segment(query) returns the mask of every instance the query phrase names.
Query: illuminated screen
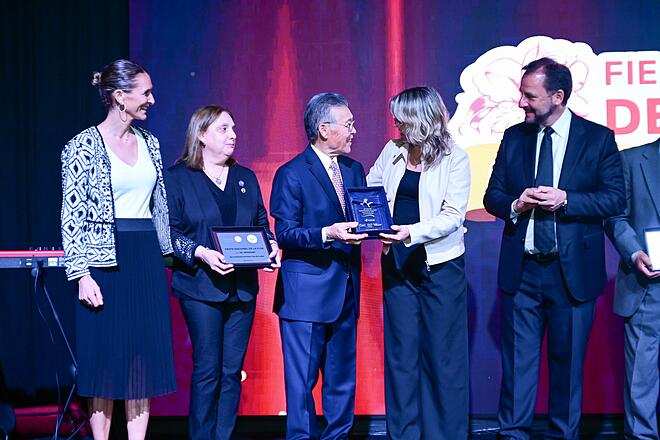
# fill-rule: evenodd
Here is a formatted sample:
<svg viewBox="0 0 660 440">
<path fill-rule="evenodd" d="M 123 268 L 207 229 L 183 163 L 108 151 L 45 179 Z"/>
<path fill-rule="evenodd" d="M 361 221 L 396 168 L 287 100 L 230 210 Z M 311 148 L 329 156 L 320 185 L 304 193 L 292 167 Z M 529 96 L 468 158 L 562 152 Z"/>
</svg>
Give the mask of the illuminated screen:
<svg viewBox="0 0 660 440">
<path fill-rule="evenodd" d="M 428 84 L 438 88 L 453 116 L 449 126 L 460 147 L 466 149 L 471 159 L 472 183 L 466 239 L 466 267 L 469 283 L 471 409 L 474 414 L 496 413 L 501 372 L 499 344 L 499 301 L 496 279 L 501 224 L 484 213 L 481 200 L 503 129 L 524 119 L 517 105 L 520 68 L 533 59 L 549 55 L 571 67 L 575 88 L 568 107 L 587 118 L 615 129 L 620 148 L 646 143 L 660 136 L 660 52 L 656 51 L 660 28 L 640 6 L 616 1 L 603 8 L 593 1 L 524 2 L 503 0 L 486 7 L 484 2 L 396 1 L 312 1 L 304 0 L 219 2 L 207 0 L 184 3 L 136 0 L 130 4 L 131 57 L 146 67 L 154 82 L 156 103 L 146 124 L 160 140 L 166 166 L 179 156 L 188 120 L 194 109 L 206 104 L 220 104 L 232 110 L 238 132 L 236 159 L 257 173 L 267 205 L 275 169 L 307 146 L 301 116 L 310 96 L 324 90 L 344 93 L 355 116 L 357 132 L 351 156 L 363 163 L 367 171 L 395 129 L 388 111 L 388 98 L 406 87 Z M 240 413 L 247 415 L 277 415 L 286 411 L 278 320 L 271 310 L 275 275 L 261 273 L 256 317 L 246 360 Z M 613 279 L 618 258 L 611 247 L 607 249 L 609 283 L 599 301 L 586 361 L 584 411 L 595 413 L 622 412 L 622 322 L 611 313 Z M 382 304 L 378 242 L 363 245 L 362 299 L 358 333 L 357 414 L 384 414 Z M 155 401 L 153 411 L 155 415 L 187 415 L 191 366 L 189 338 L 178 305 L 172 299 L 178 392 Z M 537 408 L 541 413 L 547 410 L 547 370 L 542 366 Z"/>
</svg>

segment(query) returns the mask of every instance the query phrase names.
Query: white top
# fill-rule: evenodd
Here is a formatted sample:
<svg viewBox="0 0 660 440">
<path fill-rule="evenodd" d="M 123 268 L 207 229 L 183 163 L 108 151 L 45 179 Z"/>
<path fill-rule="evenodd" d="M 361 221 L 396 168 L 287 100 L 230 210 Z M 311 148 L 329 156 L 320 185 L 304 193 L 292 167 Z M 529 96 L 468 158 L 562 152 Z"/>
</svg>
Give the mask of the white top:
<svg viewBox="0 0 660 440">
<path fill-rule="evenodd" d="M 451 154 L 442 157 L 439 163 L 428 169 L 423 164 L 419 185 L 419 199 L 420 221 L 408 226 L 410 237 L 404 241 L 404 245 L 424 244 L 428 266 L 448 261 L 463 254 L 465 249 L 463 236 L 466 230 L 463 225 L 467 209 L 470 187 L 470 174 L 469 159 L 466 152 L 452 143 Z M 408 150 L 403 146 L 399 146 L 390 140 L 385 146 L 366 177 L 368 186 L 384 186 L 390 210 L 393 213 L 397 190 L 406 169 Z"/>
<path fill-rule="evenodd" d="M 111 164 L 111 179 L 116 218 L 151 218 L 150 202 L 157 178 L 156 170 L 150 157 L 146 143 L 141 134 L 134 130 L 133 132 L 137 140 L 138 157 L 136 163 L 132 166 L 120 159 L 114 151 L 106 145 L 105 147 Z"/>
<path fill-rule="evenodd" d="M 572 117 L 571 112 L 565 108 L 562 114 L 552 126 L 553 132 L 551 136 L 552 140 L 553 172 L 553 187 L 558 189 L 558 183 L 560 179 L 563 162 L 566 151 Z M 524 247 L 526 253 L 539 253 L 534 244 L 534 211 L 532 211 L 526 232 Z M 535 176 L 537 171 L 541 143 L 544 134 L 543 129 L 540 129 L 537 135 L 535 162 Z M 513 215 L 517 220 L 517 215 L 512 211 Z M 556 222 L 555 224 L 555 232 L 556 230 Z"/>
</svg>

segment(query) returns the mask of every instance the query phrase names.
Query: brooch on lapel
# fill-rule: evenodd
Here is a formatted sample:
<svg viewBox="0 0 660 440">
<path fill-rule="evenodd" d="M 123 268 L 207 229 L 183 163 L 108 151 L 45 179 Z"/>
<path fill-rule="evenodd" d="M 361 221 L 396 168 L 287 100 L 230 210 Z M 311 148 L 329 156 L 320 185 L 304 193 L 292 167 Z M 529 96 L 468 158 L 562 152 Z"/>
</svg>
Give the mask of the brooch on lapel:
<svg viewBox="0 0 660 440">
<path fill-rule="evenodd" d="M 241 193 L 245 194 L 246 192 L 245 184 L 243 180 L 239 180 L 238 184 L 240 188 Z"/>
<path fill-rule="evenodd" d="M 394 165 L 400 160 L 405 160 L 404 155 L 401 153 L 399 153 L 393 158 L 392 165 Z"/>
</svg>

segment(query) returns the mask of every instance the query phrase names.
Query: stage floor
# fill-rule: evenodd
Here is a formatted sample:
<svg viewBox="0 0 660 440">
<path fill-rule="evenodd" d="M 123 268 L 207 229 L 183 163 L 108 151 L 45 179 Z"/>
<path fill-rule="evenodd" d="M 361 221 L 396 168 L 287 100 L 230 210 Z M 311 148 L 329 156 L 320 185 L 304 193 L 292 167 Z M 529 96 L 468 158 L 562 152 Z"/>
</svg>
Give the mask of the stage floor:
<svg viewBox="0 0 660 440">
<path fill-rule="evenodd" d="M 239 417 L 234 440 L 284 440 L 284 417 Z M 621 415 L 584 415 L 582 423 L 582 434 L 581 439 L 590 440 L 607 440 L 622 439 L 623 420 Z M 387 437 L 384 416 L 357 416 L 351 438 L 357 440 L 385 440 Z M 173 418 L 153 418 L 150 428 L 150 438 L 168 440 L 185 439 L 186 422 L 185 418 Z M 497 422 L 494 416 L 472 417 L 471 424 L 471 439 L 480 440 L 495 440 L 497 435 Z M 538 417 L 534 419 L 532 440 L 541 440 L 547 423 L 545 417 Z"/>
<path fill-rule="evenodd" d="M 284 440 L 285 419 L 281 417 L 239 417 L 233 440 Z M 622 439 L 623 420 L 621 415 L 587 415 L 583 416 L 581 439 L 590 440 L 607 440 Z M 187 438 L 187 422 L 185 417 L 153 417 L 149 425 L 148 439 L 177 440 Z M 360 440 L 385 440 L 387 437 L 384 416 L 357 416 L 355 422 L 351 439 Z M 497 436 L 497 420 L 492 416 L 481 416 L 471 418 L 471 439 L 480 440 L 495 440 Z M 123 440 L 127 438 L 123 417 L 115 418 L 111 431 L 110 440 Z M 536 417 L 532 429 L 532 440 L 541 440 L 547 423 L 545 417 Z M 39 435 L 30 435 L 26 433 L 22 436 L 11 436 L 16 440 L 23 439 L 40 440 L 52 439 L 51 435 L 46 437 L 43 430 Z M 91 440 L 91 437 L 75 437 L 78 439 Z"/>
<path fill-rule="evenodd" d="M 622 434 L 616 434 L 604 435 L 584 435 L 580 437 L 580 439 L 587 440 L 615 440 L 623 438 Z M 278 436 L 235 436 L 233 440 L 285 440 L 284 436 L 280 435 Z M 372 435 L 362 436 L 354 435 L 350 437 L 353 440 L 387 440 L 387 435 Z M 472 434 L 469 439 L 480 440 L 496 440 L 498 436 L 494 433 L 486 433 L 484 434 Z M 171 435 L 173 436 L 152 436 L 148 438 L 165 440 L 184 439 L 188 438 L 184 435 L 178 436 Z M 543 440 L 544 438 L 541 432 L 534 434 L 531 438 L 531 440 Z"/>
</svg>

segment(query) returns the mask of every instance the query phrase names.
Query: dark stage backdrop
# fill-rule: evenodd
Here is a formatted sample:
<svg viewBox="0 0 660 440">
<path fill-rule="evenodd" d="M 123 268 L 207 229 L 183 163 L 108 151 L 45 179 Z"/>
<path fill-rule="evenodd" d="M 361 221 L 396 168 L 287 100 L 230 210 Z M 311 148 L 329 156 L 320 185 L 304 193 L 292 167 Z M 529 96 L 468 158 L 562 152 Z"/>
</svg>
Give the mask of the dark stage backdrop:
<svg viewBox="0 0 660 440">
<path fill-rule="evenodd" d="M 29 247 L 61 247 L 59 230 L 61 200 L 60 177 L 60 152 L 66 141 L 85 128 L 102 120 L 105 114 L 96 91 L 90 84 L 92 70 L 98 69 L 110 60 L 128 56 L 128 1 L 106 1 L 102 7 L 96 2 L 80 0 L 45 1 L 27 0 L 16 2 L 3 1 L 0 9 L 2 109 L 0 120 L 3 162 L 0 174 L 0 249 L 25 249 Z M 0 274 L 0 373 L 4 372 L 11 402 L 18 407 L 43 402 L 54 403 L 57 379 L 62 386 L 71 384 L 70 359 L 42 294 L 34 296 L 29 272 L 23 269 L 1 269 Z M 74 308 L 78 293 L 65 284 L 63 270 L 53 270 L 46 275 L 50 292 L 68 334 L 73 340 Z M 39 307 L 48 323 L 47 327 L 39 313 Z M 52 340 L 48 332 L 48 326 L 53 331 Z"/>
<path fill-rule="evenodd" d="M 581 114 L 617 129 L 620 147 L 628 147 L 657 137 L 660 8 L 656 0 L 631 2 L 595 1 L 521 2 L 512 0 L 455 2 L 382 0 L 362 1 L 209 1 L 184 2 L 141 0 L 97 3 L 80 0 L 49 2 L 35 0 L 3 4 L 0 20 L 3 98 L 2 128 L 5 158 L 1 179 L 0 249 L 59 245 L 60 153 L 63 144 L 82 129 L 101 120 L 104 114 L 89 80 L 90 71 L 129 53 L 149 69 L 156 86 L 157 104 L 146 123 L 161 139 L 166 164 L 178 156 L 189 115 L 200 105 L 218 103 L 228 106 L 236 116 L 239 136 L 238 161 L 256 170 L 267 200 L 274 169 L 305 147 L 301 113 L 308 97 L 322 90 L 336 90 L 347 95 L 357 119 L 358 134 L 352 155 L 369 167 L 393 129 L 387 110 L 387 99 L 404 87 L 428 83 L 439 89 L 453 114 L 452 129 L 461 147 L 469 152 L 472 164 L 473 184 L 467 233 L 470 307 L 472 413 L 494 414 L 499 392 L 499 297 L 494 284 L 500 225 L 482 214 L 480 201 L 501 130 L 522 118 L 515 105 L 520 64 L 543 54 L 550 54 L 569 64 L 577 80 L 570 107 Z M 15 404 L 52 400 L 52 394 L 41 397 L 41 391 L 54 389 L 56 371 L 62 383 L 69 383 L 67 354 L 57 334 L 53 344 L 35 306 L 45 307 L 42 297 L 32 298 L 29 275 L 24 271 L 0 271 L 0 368 Z M 245 414 L 277 414 L 285 408 L 278 328 L 271 310 L 274 276 L 263 274 L 256 322 L 248 354 L 241 412 Z M 619 412 L 622 375 L 621 322 L 611 315 L 612 278 L 618 258 L 608 249 L 609 284 L 599 303 L 587 363 L 584 409 L 596 413 Z M 383 414 L 381 286 L 377 244 L 367 244 L 364 259 L 362 314 L 359 330 L 358 413 Z M 177 304 L 173 302 L 179 393 L 155 402 L 155 414 L 187 414 L 191 346 Z M 49 286 L 67 331 L 72 335 L 75 293 L 65 286 L 61 271 L 49 274 Z M 546 411 L 547 375 L 543 370 L 538 409 Z"/>
<path fill-rule="evenodd" d="M 213 103 L 225 105 L 235 114 L 238 134 L 237 159 L 257 172 L 267 201 L 275 169 L 306 146 L 301 114 L 307 98 L 320 91 L 339 91 L 347 96 L 357 122 L 357 135 L 351 155 L 369 168 L 394 129 L 387 108 L 388 98 L 405 87 L 426 84 L 438 87 L 454 117 L 451 127 L 461 147 L 467 149 L 472 161 L 473 185 L 467 234 L 469 283 L 472 413 L 489 414 L 496 413 L 500 380 L 499 329 L 499 300 L 495 280 L 501 225 L 484 215 L 480 201 L 502 130 L 523 118 L 516 106 L 521 65 L 547 53 L 570 65 L 576 79 L 576 93 L 569 107 L 601 123 L 622 127 L 617 138 L 622 148 L 658 137 L 656 101 L 646 102 L 645 98 L 660 98 L 657 87 L 659 75 L 660 9 L 657 1 L 624 2 L 583 0 L 535 1 L 334 0 L 230 1 L 202 0 L 190 3 L 135 0 L 130 2 L 130 56 L 148 67 L 155 85 L 156 104 L 146 125 L 160 138 L 165 162 L 171 164 L 180 152 L 188 119 L 196 107 Z M 285 410 L 280 342 L 276 318 L 271 312 L 275 276 L 263 273 L 254 329 L 247 357 L 240 410 L 242 414 L 279 414 Z M 611 314 L 612 278 L 618 258 L 608 249 L 609 281 L 605 295 L 600 299 L 587 360 L 584 411 L 592 413 L 616 413 L 621 411 L 622 361 L 622 322 Z M 358 350 L 357 414 L 383 414 L 383 380 L 382 295 L 378 259 L 379 245 L 365 244 Z M 154 409 L 157 414 L 186 414 L 190 371 L 190 343 L 180 313 L 174 304 L 179 393 L 158 401 Z M 543 370 L 537 410 L 546 411 L 547 372 Z M 632 106 L 608 101 L 627 98 Z"/>
</svg>

